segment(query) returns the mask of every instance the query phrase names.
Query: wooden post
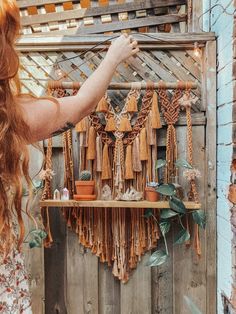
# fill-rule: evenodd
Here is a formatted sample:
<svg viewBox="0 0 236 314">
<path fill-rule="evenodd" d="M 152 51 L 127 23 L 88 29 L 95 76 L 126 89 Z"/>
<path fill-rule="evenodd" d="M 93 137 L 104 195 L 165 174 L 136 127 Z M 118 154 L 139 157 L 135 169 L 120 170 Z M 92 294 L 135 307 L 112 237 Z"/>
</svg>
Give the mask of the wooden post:
<svg viewBox="0 0 236 314">
<path fill-rule="evenodd" d="M 206 207 L 207 217 L 206 240 L 207 247 L 206 248 L 206 254 L 207 266 L 206 273 L 207 279 L 206 283 L 207 299 L 207 314 L 216 313 L 216 298 L 217 294 L 216 281 L 216 41 L 211 41 L 207 43 L 205 51 L 206 75 L 205 79 L 206 97 L 205 101 L 207 105 L 206 106 L 207 125 L 206 130 L 206 163 L 205 167 L 206 175 L 206 182 L 205 186 L 206 192 Z"/>
</svg>

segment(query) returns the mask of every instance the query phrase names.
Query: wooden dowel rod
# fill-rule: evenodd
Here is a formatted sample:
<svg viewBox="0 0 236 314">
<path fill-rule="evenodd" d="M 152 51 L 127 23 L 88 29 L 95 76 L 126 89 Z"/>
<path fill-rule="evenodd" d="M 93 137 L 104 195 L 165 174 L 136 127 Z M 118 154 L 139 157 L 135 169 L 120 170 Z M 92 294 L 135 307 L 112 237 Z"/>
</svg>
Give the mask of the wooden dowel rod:
<svg viewBox="0 0 236 314">
<path fill-rule="evenodd" d="M 186 87 L 193 89 L 197 89 L 197 83 L 189 81 L 173 82 L 165 82 L 159 81 L 161 82 L 153 82 L 153 88 L 156 89 L 161 88 L 161 87 L 165 89 L 186 89 Z M 110 83 L 108 87 L 109 90 L 130 90 L 131 88 L 146 89 L 149 85 L 150 87 L 150 83 L 144 82 L 123 82 L 121 83 Z M 48 86 L 49 88 L 53 89 L 57 88 L 72 89 L 78 89 L 82 86 L 83 82 L 71 82 L 53 81 L 49 81 Z"/>
</svg>

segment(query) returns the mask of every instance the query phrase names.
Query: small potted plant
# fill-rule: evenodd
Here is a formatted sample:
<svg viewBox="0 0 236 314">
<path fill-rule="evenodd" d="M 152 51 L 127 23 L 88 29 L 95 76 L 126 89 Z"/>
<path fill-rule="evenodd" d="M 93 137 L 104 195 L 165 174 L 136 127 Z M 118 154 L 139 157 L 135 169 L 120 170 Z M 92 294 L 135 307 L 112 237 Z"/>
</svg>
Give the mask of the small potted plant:
<svg viewBox="0 0 236 314">
<path fill-rule="evenodd" d="M 81 195 L 79 196 L 85 195 L 83 196 L 93 195 L 94 193 L 95 185 L 95 181 L 93 180 L 91 180 L 91 172 L 87 170 L 85 170 L 80 173 L 79 180 L 77 181 L 75 181 L 76 191 L 77 195 Z"/>
<path fill-rule="evenodd" d="M 154 202 L 159 200 L 159 194 L 156 190 L 156 189 L 158 185 L 158 183 L 156 182 L 148 182 L 146 187 L 145 188 L 145 199 L 148 201 Z"/>
</svg>

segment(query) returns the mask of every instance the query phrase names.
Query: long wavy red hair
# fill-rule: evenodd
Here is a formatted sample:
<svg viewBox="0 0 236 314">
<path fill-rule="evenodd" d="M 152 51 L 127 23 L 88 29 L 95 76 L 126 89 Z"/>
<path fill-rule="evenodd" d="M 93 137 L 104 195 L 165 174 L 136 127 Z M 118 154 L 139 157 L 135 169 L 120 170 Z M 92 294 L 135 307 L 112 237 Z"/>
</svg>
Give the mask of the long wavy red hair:
<svg viewBox="0 0 236 314">
<path fill-rule="evenodd" d="M 22 215 L 22 208 L 21 204 L 22 196 L 22 180 L 26 180 L 27 184 L 31 186 L 31 182 L 28 171 L 29 161 L 29 155 L 27 146 L 30 142 L 30 132 L 29 127 L 24 120 L 22 110 L 18 103 L 20 95 L 20 86 L 18 76 L 19 62 L 19 58 L 14 47 L 20 28 L 20 14 L 15 0 L 0 0 L 0 251 L 4 253 L 9 252 L 16 243 L 19 250 L 23 241 L 25 230 Z M 13 222 L 18 221 L 18 231 L 15 233 Z"/>
</svg>

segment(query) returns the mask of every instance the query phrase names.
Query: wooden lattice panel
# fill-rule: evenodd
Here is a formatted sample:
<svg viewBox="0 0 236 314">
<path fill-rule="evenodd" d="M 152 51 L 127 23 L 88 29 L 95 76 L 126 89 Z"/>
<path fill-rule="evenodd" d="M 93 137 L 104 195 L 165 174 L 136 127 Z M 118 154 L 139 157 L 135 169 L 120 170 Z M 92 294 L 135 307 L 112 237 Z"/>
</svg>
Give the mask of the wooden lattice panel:
<svg viewBox="0 0 236 314">
<path fill-rule="evenodd" d="M 143 1 L 125 0 L 127 1 L 113 0 L 101 0 L 97 1 L 85 0 L 75 0 L 71 1 L 67 0 L 19 0 L 17 1 L 21 11 L 21 16 L 22 32 L 26 34 L 52 32 L 62 34 L 84 34 L 107 33 L 122 31 L 155 32 L 185 32 L 187 23 L 187 0 L 157 0 L 153 1 L 147 0 Z"/>
<path fill-rule="evenodd" d="M 176 82 L 177 80 L 198 82 L 199 87 L 192 92 L 200 99 L 193 108 L 195 112 L 201 110 L 200 100 L 201 96 L 200 88 L 201 84 L 201 65 L 199 60 L 194 59 L 192 51 L 188 50 L 183 51 L 170 49 L 172 50 L 161 50 L 141 51 L 136 58 L 133 58 L 126 62 L 119 65 L 113 77 L 113 82 L 118 82 L 149 81 L 147 80 L 157 81 L 164 80 L 162 81 Z M 20 73 L 24 90 L 39 96 L 44 94 L 48 80 L 54 80 L 58 79 L 55 74 L 53 66 L 56 62 L 60 62 L 60 67 L 64 72 L 68 74 L 65 80 L 70 81 L 78 81 L 83 82 L 98 66 L 104 57 L 106 52 L 89 52 L 82 56 L 72 51 L 56 52 L 52 51 L 50 52 L 28 52 L 21 53 L 21 71 Z M 124 98 L 123 91 L 115 92 L 114 101 L 118 104 Z M 76 57 L 75 59 L 65 60 L 66 59 Z"/>
</svg>

